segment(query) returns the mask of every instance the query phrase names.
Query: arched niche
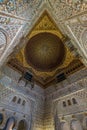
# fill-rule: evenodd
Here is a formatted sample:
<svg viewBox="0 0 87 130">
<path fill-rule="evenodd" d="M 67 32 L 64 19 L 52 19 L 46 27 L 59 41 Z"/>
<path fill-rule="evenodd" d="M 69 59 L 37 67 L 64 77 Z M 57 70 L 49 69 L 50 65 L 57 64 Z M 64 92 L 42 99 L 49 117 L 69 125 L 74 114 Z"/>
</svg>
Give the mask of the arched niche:
<svg viewBox="0 0 87 130">
<path fill-rule="evenodd" d="M 77 102 L 75 98 L 72 98 L 72 100 L 73 104 L 77 104 Z"/>
<path fill-rule="evenodd" d="M 14 128 L 15 122 L 15 118 L 13 117 L 12 117 L 8 118 L 8 119 L 5 126 L 3 130 L 12 130 Z"/>
<path fill-rule="evenodd" d="M 25 120 L 20 120 L 18 124 L 18 126 L 17 130 L 27 130 L 27 124 Z"/>
<path fill-rule="evenodd" d="M 17 100 L 17 97 L 15 95 L 12 100 L 14 102 L 18 101 Z"/>
<path fill-rule="evenodd" d="M 70 130 L 70 126 L 69 126 L 68 122 L 64 121 L 62 122 L 61 123 L 61 130 Z"/>
<path fill-rule="evenodd" d="M 75 119 L 71 121 L 71 126 L 70 124 L 71 130 L 83 130 L 82 126 L 80 122 L 81 121 L 79 121 L 76 119 Z"/>
</svg>

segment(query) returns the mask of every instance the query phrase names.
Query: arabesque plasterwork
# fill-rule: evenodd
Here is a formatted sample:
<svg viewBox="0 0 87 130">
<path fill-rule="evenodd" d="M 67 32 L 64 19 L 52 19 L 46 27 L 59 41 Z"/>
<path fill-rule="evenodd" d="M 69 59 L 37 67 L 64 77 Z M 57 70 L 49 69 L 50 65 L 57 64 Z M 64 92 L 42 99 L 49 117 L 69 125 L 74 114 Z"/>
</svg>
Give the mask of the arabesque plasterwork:
<svg viewBox="0 0 87 130">
<path fill-rule="evenodd" d="M 26 33 L 30 32 L 31 29 L 35 20 L 37 21 L 39 16 L 41 13 L 42 12 L 47 9 L 47 10 L 55 21 L 57 25 L 61 30 L 64 35 L 68 35 L 74 42 L 76 44 L 76 48 L 78 49 L 80 54 L 85 62 L 85 64 L 87 64 L 86 47 L 87 42 L 83 43 L 84 39 L 82 39 L 82 35 L 85 39 L 84 33 L 86 33 L 87 25 L 87 1 L 85 0 L 81 1 L 81 0 L 43 0 L 31 0 L 33 1 L 15 0 L 11 1 L 5 0 L 7 1 L 1 1 L 0 4 L 0 27 L 4 29 L 8 34 L 9 39 L 12 39 L 10 40 L 9 40 L 8 44 L 3 52 L 1 53 L 0 57 L 0 65 L 2 65 L 5 60 L 13 50 L 14 47 L 19 44 L 20 38 L 26 35 Z M 72 25 L 72 19 L 76 19 L 76 18 L 78 19 L 77 22 Z M 79 36 L 80 38 L 78 41 L 78 37 L 77 34 L 80 34 Z M 77 27 L 76 32 L 73 30 Z M 67 27 L 67 23 L 68 21 L 69 25 Z M 71 18 L 71 22 L 70 20 Z M 80 18 L 77 18 L 78 17 Z"/>
<path fill-rule="evenodd" d="M 59 66 L 54 70 L 50 72 L 44 72 L 38 71 L 31 66 L 26 62 L 25 53 L 24 54 L 25 48 L 26 43 L 23 48 L 21 50 L 16 56 L 16 58 L 20 61 L 23 66 L 28 68 L 29 70 L 31 69 L 33 73 L 37 76 L 39 76 L 43 78 L 46 78 L 50 76 L 50 77 L 55 75 L 57 71 L 66 67 L 73 61 L 75 57 L 73 55 L 67 47 L 64 48 L 66 48 L 66 52 L 64 60 L 62 65 Z M 62 33 L 60 31 L 56 26 L 54 22 L 52 20 L 48 15 L 47 12 L 44 12 L 39 20 L 35 25 L 33 29 L 32 29 L 30 34 L 27 35 L 28 40 L 29 39 L 35 35 L 42 32 L 48 32 L 52 33 L 56 35 L 63 41 L 64 37 Z"/>
<path fill-rule="evenodd" d="M 84 57 L 87 61 L 87 55 L 86 57 L 87 49 L 86 50 L 87 42 L 86 37 L 87 33 L 86 32 L 87 28 L 86 21 L 87 21 L 86 17 L 87 15 L 85 14 L 83 14 L 81 15 L 70 19 L 65 22 L 66 24 L 66 26 L 70 33 L 69 35 L 71 35 L 69 36 L 73 38 L 71 39 L 73 39 L 78 42 L 77 43 L 76 45 L 79 51 L 79 47 L 80 48 L 82 49 L 82 53 L 84 54 L 81 54 L 85 56 Z"/>
</svg>

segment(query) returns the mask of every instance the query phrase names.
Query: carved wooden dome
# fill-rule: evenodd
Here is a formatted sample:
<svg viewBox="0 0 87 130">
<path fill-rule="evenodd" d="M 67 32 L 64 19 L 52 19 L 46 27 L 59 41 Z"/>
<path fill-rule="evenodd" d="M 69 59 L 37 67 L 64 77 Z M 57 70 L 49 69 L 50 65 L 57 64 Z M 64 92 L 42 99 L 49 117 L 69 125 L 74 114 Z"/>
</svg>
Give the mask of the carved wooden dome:
<svg viewBox="0 0 87 130">
<path fill-rule="evenodd" d="M 27 44 L 25 48 L 25 55 L 27 63 L 33 67 L 37 70 L 42 71 L 51 71 L 55 69 L 60 65 L 61 65 L 64 59 L 65 55 L 65 48 L 61 40 L 60 39 L 60 38 L 53 34 L 44 32 L 45 33 L 40 33 L 32 37 Z"/>
</svg>

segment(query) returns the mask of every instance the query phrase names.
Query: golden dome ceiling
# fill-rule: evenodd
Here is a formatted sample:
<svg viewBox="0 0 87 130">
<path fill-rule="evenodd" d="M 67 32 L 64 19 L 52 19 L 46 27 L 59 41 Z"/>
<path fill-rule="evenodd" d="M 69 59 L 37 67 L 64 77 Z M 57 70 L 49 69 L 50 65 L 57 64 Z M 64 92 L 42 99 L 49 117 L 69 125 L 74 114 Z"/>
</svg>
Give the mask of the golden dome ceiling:
<svg viewBox="0 0 87 130">
<path fill-rule="evenodd" d="M 12 65 L 17 67 L 17 65 L 18 64 L 19 65 L 19 69 L 24 68 L 21 70 L 25 69 L 29 70 L 33 75 L 36 82 L 40 83 L 40 85 L 45 86 L 51 82 L 55 77 L 55 76 L 63 70 L 67 68 L 70 64 L 71 63 L 76 59 L 70 51 L 66 46 L 64 43 L 65 36 L 64 38 L 64 36 L 56 25 L 54 21 L 52 19 L 47 12 L 46 10 L 41 16 L 39 19 L 35 24 L 28 35 L 26 36 L 27 42 L 20 50 L 15 56 L 12 57 L 17 60 L 17 64 L 16 65 Z M 11 63 L 14 64 L 14 61 Z"/>
<path fill-rule="evenodd" d="M 60 38 L 55 35 L 51 33 L 43 32 L 44 33 L 40 33 L 32 37 L 28 42 L 25 48 L 25 55 L 27 63 L 33 67 L 34 67 L 34 69 L 41 71 L 51 71 L 55 69 L 60 65 L 61 65 L 64 59 L 65 55 L 65 48 Z"/>
</svg>

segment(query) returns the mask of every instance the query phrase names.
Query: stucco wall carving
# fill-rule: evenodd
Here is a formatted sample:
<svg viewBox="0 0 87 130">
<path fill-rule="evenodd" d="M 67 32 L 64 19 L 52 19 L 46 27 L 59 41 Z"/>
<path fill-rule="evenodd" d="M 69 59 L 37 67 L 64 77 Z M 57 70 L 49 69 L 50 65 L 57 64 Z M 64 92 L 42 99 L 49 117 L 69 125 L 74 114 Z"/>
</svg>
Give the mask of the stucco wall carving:
<svg viewBox="0 0 87 130">
<path fill-rule="evenodd" d="M 54 130 L 55 125 L 54 127 L 55 122 L 54 120 L 55 114 L 57 119 L 59 118 L 60 120 L 60 124 L 65 122 L 67 122 L 69 126 L 69 127 L 69 128 L 68 127 L 68 126 L 65 126 L 67 129 L 71 129 L 70 128 L 71 121 L 74 119 L 78 119 L 76 120 L 80 121 L 82 128 L 84 128 L 83 126 L 83 122 L 85 115 L 86 112 L 87 114 L 87 85 L 86 85 L 87 80 L 86 73 L 83 74 L 86 74 L 86 75 L 83 76 L 81 71 L 71 77 L 71 79 L 75 79 L 76 79 L 77 76 L 78 78 L 75 82 L 75 80 L 71 83 L 70 79 L 69 82 L 64 82 L 64 85 L 63 83 L 58 85 L 54 86 L 55 87 L 55 91 L 53 87 L 47 88 L 45 92 L 46 96 L 45 94 L 46 98 L 45 100 L 46 102 L 46 106 L 45 110 L 46 114 L 45 121 L 45 128 L 49 130 Z M 76 101 L 76 103 L 74 102 L 73 104 L 73 97 Z M 79 80 L 79 76 L 76 75 L 80 75 L 81 76 L 81 80 L 80 78 Z M 66 104 L 66 105 L 62 103 L 65 102 Z M 48 112 L 49 114 L 46 113 Z M 83 69 L 82 71 L 84 71 Z M 48 94 L 49 92 L 49 96 Z"/>
<path fill-rule="evenodd" d="M 8 51 L 6 52 L 8 56 L 12 51 L 11 52 L 12 48 L 14 48 L 16 44 L 20 43 L 19 42 L 19 39 L 23 36 L 23 32 L 22 32 L 24 29 L 25 27 L 25 34 L 28 27 L 28 30 L 29 32 L 29 27 L 32 20 L 35 16 L 37 13 L 39 8 L 37 7 L 40 7 L 42 5 L 43 1 L 41 0 L 25 1 L 24 0 L 20 1 L 12 0 L 14 1 L 9 0 L 11 1 L 6 0 L 8 1 L 0 1 L 0 27 L 2 27 L 9 35 L 8 34 L 9 39 L 10 39 L 8 43 L 9 43 L 7 47 L 5 49 L 6 51 L 9 47 L 10 52 Z M 2 53 L 0 56 L 1 58 L 1 55 L 3 59 Z M 23 30 L 20 29 L 23 27 L 24 27 L 23 29 Z M 19 33 L 20 31 L 20 37 L 19 35 L 18 31 Z M 25 26 L 26 24 L 27 27 L 27 29 Z M 28 22 L 28 26 L 27 24 Z M 15 45 L 13 45 L 14 43 Z M 3 54 L 4 55 L 6 53 Z"/>
<path fill-rule="evenodd" d="M 33 14 L 32 15 L 36 12 L 33 11 L 36 11 L 41 4 L 42 2 L 42 0 L 35 0 L 31 1 L 25 0 L 19 1 L 21 0 L 16 0 L 10 1 L 12 0 L 8 1 L 9 0 L 5 1 L 0 1 L 0 10 L 6 12 L 6 13 L 10 13 L 14 15 L 17 15 L 21 17 L 29 18 L 30 16 L 29 11 L 30 13 L 30 9 Z M 26 13 L 25 11 L 26 9 Z"/>
<path fill-rule="evenodd" d="M 83 46 L 86 53 L 87 51 L 87 29 L 85 29 L 83 33 L 81 39 L 82 44 L 83 42 Z"/>
<path fill-rule="evenodd" d="M 4 51 L 7 44 L 7 39 L 6 34 L 4 30 L 0 29 L 0 53 L 2 53 Z"/>
<path fill-rule="evenodd" d="M 9 68 L 7 69 L 2 71 L 0 75 L 0 89 L 2 89 L 2 91 L 0 93 L 0 112 L 2 113 L 4 108 L 5 118 L 5 119 L 2 125 L 0 125 L 0 128 L 2 128 L 4 127 L 6 122 L 8 118 L 12 116 L 14 117 L 16 121 L 15 128 L 16 130 L 18 127 L 18 123 L 19 125 L 20 120 L 25 120 L 28 126 L 27 125 L 27 129 L 31 130 L 31 129 L 33 125 L 33 130 L 38 130 L 43 129 L 43 125 L 44 103 L 44 94 L 43 89 L 41 89 L 37 86 L 35 86 L 35 89 L 31 90 L 31 88 L 29 84 L 25 89 L 25 86 L 23 86 L 24 82 L 23 80 L 21 84 L 19 84 L 17 83 L 20 76 L 17 72 Z M 13 98 L 16 97 L 16 100 Z M 24 105 L 23 102 L 23 101 L 25 101 Z M 13 75 L 15 76 L 12 76 Z"/>
<path fill-rule="evenodd" d="M 51 7 L 52 7 L 56 14 L 57 18 L 59 18 L 58 22 L 59 21 L 66 19 L 75 15 L 82 12 L 83 10 L 84 12 L 87 8 L 87 4 L 86 1 L 82 1 L 81 3 L 81 0 L 78 0 L 76 1 L 74 0 L 75 1 L 71 0 L 67 1 L 69 0 L 48 0 L 49 3 Z"/>
<path fill-rule="evenodd" d="M 34 118 L 33 120 L 32 117 L 35 113 L 34 106 L 36 106 L 34 101 L 33 100 L 28 98 L 25 96 L 22 95 L 24 94 L 17 91 L 19 90 L 9 88 L 8 86 L 7 89 L 4 85 L 3 87 L 0 83 L 0 89 L 2 89 L 1 93 L 0 94 L 0 112 L 2 113 L 4 109 L 4 116 L 5 114 L 4 121 L 4 122 L 1 126 L 0 124 L 0 128 L 3 128 L 4 127 L 6 122 L 9 117 L 13 116 L 15 118 L 16 122 L 15 128 L 19 126 L 18 125 L 19 121 L 23 119 L 26 120 L 28 126 L 27 127 L 31 129 L 30 126 L 31 128 L 31 121 L 32 119 L 32 124 L 33 126 L 33 122 Z M 15 95 L 17 98 L 16 102 L 13 102 L 12 100 Z M 26 102 L 23 106 L 22 102 L 24 99 Z M 19 102 L 19 98 L 21 99 L 20 104 Z"/>
<path fill-rule="evenodd" d="M 1 66 L 1 62 L 5 60 L 4 58 L 8 56 L 11 52 L 12 49 L 20 42 L 20 38 L 28 33 L 32 27 L 34 22 L 33 18 L 37 21 L 38 17 L 37 16 L 44 10 L 44 6 L 42 7 L 43 3 L 48 4 L 48 6 L 44 5 L 46 10 L 46 7 L 50 7 L 49 12 L 53 14 L 52 16 L 55 20 L 57 24 L 65 35 L 68 35 L 74 42 L 75 40 L 76 47 L 81 50 L 81 55 L 84 57 L 86 62 L 87 60 L 87 54 L 86 56 L 87 48 L 87 17 L 87 4 L 86 0 L 80 1 L 82 0 L 59 0 L 32 0 L 28 1 L 24 0 L 12 0 L 4 2 L 1 0 L 0 3 L 0 28 L 7 32 L 9 41 L 7 46 L 1 45 L 0 56 L 0 64 Z M 77 91 L 72 97 L 75 96 L 79 103 L 83 103 L 82 107 L 81 105 L 74 106 L 73 107 L 73 112 L 77 112 L 77 114 L 75 115 L 77 119 L 80 119 L 80 122 L 83 121 L 84 113 L 78 113 L 82 110 L 82 112 L 84 109 L 87 114 L 87 96 L 86 89 L 87 83 L 87 79 L 85 76 L 85 78 L 69 85 L 65 84 L 65 86 L 64 87 L 63 82 L 59 87 L 61 86 L 65 88 L 58 90 L 51 88 L 52 90 L 48 90 L 48 91 L 45 96 L 46 96 L 45 101 L 46 99 L 46 106 L 45 111 L 42 111 L 44 107 L 44 96 L 41 96 L 45 94 L 38 88 L 39 89 L 34 91 L 27 88 L 21 88 L 25 86 L 22 86 L 17 84 L 16 77 L 14 81 L 13 79 L 9 78 L 6 80 L 2 80 L 3 82 L 6 81 L 6 82 L 5 86 L 1 85 L 0 86 L 2 90 L 0 93 L 0 101 L 2 102 L 0 106 L 0 112 L 1 112 L 5 115 L 5 119 L 4 122 L 1 127 L 3 127 L 6 122 L 6 119 L 13 115 L 14 115 L 18 122 L 20 121 L 20 117 L 24 119 L 29 120 L 31 121 L 29 115 L 24 115 L 27 110 L 27 108 L 26 108 L 24 113 L 22 113 L 23 111 L 20 104 L 16 104 L 18 105 L 18 110 L 21 110 L 19 114 L 14 112 L 16 111 L 15 103 L 14 105 L 14 110 L 12 106 L 14 104 L 11 102 L 11 107 L 10 111 L 8 105 L 9 101 L 13 98 L 12 95 L 17 96 L 23 98 L 23 93 L 25 96 L 25 94 L 29 95 L 29 99 L 31 103 L 31 99 L 34 99 L 36 101 L 35 104 L 35 110 L 33 114 L 34 120 L 35 121 L 36 121 L 34 125 L 34 130 L 39 130 L 45 128 L 43 129 L 53 130 L 54 125 L 53 118 L 52 104 L 54 100 L 58 99 L 61 95 L 61 97 L 66 95 L 65 94 L 69 96 L 70 93 Z M 69 107 L 69 108 L 68 112 L 65 108 L 63 111 L 70 114 L 67 118 L 67 116 L 64 117 L 60 115 L 60 118 L 65 118 L 68 122 L 72 120 L 72 114 L 71 114 L 72 108 Z M 6 87 L 6 85 L 12 85 L 14 89 Z M 45 126 L 42 125 L 44 116 L 45 116 L 46 120 L 44 122 Z M 85 123 L 83 123 L 84 129 L 86 129 L 87 128 Z M 0 75 L 0 77 L 4 77 L 6 75 Z M 77 92 L 79 91 L 77 90 L 81 90 L 84 89 L 84 91 Z M 2 58 L 2 52 L 3 52 L 4 56 Z M 79 106 L 79 112 L 77 110 L 78 106 Z M 1 51 L 5 49 L 8 51 L 3 51 Z M 18 124 L 17 122 L 16 127 L 17 129 Z M 34 107 L 32 103 L 30 104 Z M 81 72 L 80 76 L 83 73 Z M 83 55 L 82 53 L 83 51 L 84 53 Z M 63 98 L 66 99 L 66 97 Z M 18 91 L 19 93 L 16 92 Z M 4 102 L 5 104 L 2 103 Z M 39 105 L 39 110 L 38 108 Z M 63 120 L 65 119 L 60 119 Z"/>
<path fill-rule="evenodd" d="M 55 1 L 47 0 L 50 6 L 50 12 L 52 8 L 52 14 L 55 16 L 53 16 L 55 20 L 55 21 L 61 30 L 64 34 L 69 36 L 72 40 L 73 41 L 72 44 L 79 50 L 77 50 L 82 57 L 83 57 L 84 61 L 84 63 L 86 63 L 87 65 L 86 60 L 87 60 L 85 48 L 83 47 L 82 47 L 84 43 L 80 41 L 83 39 L 81 39 L 82 37 L 83 29 L 86 29 L 87 27 L 86 28 L 87 24 L 86 25 L 87 17 L 86 19 L 87 15 L 87 2 L 85 1 L 79 1 L 81 0 L 75 1 L 72 0 L 68 1 L 67 0 Z"/>
<path fill-rule="evenodd" d="M 87 11 L 87 2 L 84 0 L 83 1 L 79 0 L 75 1 L 71 0 L 69 1 L 65 0 L 57 1 L 51 0 L 47 0 L 41 1 L 43 0 L 23 1 L 25 0 L 19 1 L 14 0 L 12 1 L 5 1 L 7 2 L 1 1 L 0 4 L 0 22 L 2 27 L 6 30 L 9 35 L 10 40 L 9 43 L 9 49 L 11 49 L 15 47 L 13 44 L 17 45 L 20 42 L 18 41 L 23 35 L 26 35 L 26 31 L 28 33 L 30 29 L 31 28 L 32 28 L 34 22 L 33 19 L 38 19 L 37 15 L 38 13 L 38 17 L 41 12 L 43 12 L 47 7 L 48 13 L 49 11 L 51 16 L 52 14 L 52 16 L 63 33 L 66 35 L 68 34 L 69 37 L 75 41 L 77 45 L 76 47 L 78 48 L 78 43 L 77 44 L 78 38 L 77 34 L 76 36 L 77 40 L 73 38 L 73 36 L 68 28 L 67 29 L 66 23 L 70 18 L 72 22 L 72 17 L 76 16 L 76 17 L 80 16 L 79 17 L 78 23 L 74 23 L 74 27 L 71 22 L 70 24 L 70 28 L 74 34 L 75 36 L 75 34 L 73 31 L 73 29 L 78 28 L 76 31 L 79 36 L 80 31 L 82 31 L 83 25 L 85 30 L 87 24 L 86 23 L 87 19 L 86 18 L 87 14 L 86 9 Z M 86 59 L 86 56 L 83 56 L 86 54 L 82 54 L 84 50 L 85 49 L 80 47 L 81 52 L 80 52 L 82 57 Z M 8 55 L 7 56 L 12 52 L 7 51 Z M 2 57 L 2 59 L 7 55 L 4 53 L 5 56 Z M 18 38 L 19 34 L 21 36 Z M 7 45 L 6 49 L 6 51 L 8 47 Z M 15 37 L 15 38 L 12 42 L 12 40 Z M 81 12 L 81 16 L 79 15 Z M 85 13 L 82 12 L 86 11 L 85 12 Z M 80 23 L 82 25 L 79 25 Z M 23 30 L 20 29 L 23 28 Z M 14 36 L 16 36 L 17 33 L 17 37 Z M 81 42 L 79 43 L 80 45 L 81 43 Z M 42 11 L 41 9 L 42 7 Z M 15 40 L 16 38 L 17 40 Z M 79 26 L 79 29 L 78 27 Z"/>
</svg>

